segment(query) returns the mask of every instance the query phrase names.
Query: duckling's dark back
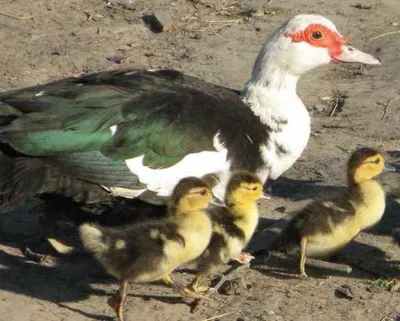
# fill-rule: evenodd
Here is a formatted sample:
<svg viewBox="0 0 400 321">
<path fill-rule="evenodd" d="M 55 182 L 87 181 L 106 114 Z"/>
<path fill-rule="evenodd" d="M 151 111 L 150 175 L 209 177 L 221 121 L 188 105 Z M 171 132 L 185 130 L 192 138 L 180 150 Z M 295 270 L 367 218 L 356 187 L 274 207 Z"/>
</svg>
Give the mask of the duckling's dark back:
<svg viewBox="0 0 400 321">
<path fill-rule="evenodd" d="M 118 278 L 123 279 L 127 277 L 134 277 L 134 275 L 142 273 L 141 269 L 146 269 L 150 266 L 157 266 L 165 257 L 163 251 L 163 247 L 166 241 L 171 240 L 184 245 L 184 239 L 177 231 L 177 223 L 162 221 L 148 221 L 142 224 L 137 224 L 124 227 L 110 228 L 104 228 L 98 225 L 92 224 L 86 224 L 81 227 L 81 237 L 85 246 L 102 264 L 107 270 L 111 274 Z M 139 257 L 141 261 L 139 265 L 137 261 Z"/>
<path fill-rule="evenodd" d="M 219 226 L 224 229 L 228 236 L 245 240 L 245 235 L 243 231 L 234 223 L 238 218 L 233 215 L 226 207 L 212 205 L 209 207 L 208 212 L 212 221 L 214 226 Z"/>
<path fill-rule="evenodd" d="M 274 247 L 280 247 L 290 251 L 298 247 L 301 237 L 305 237 L 318 234 L 331 234 L 334 228 L 342 224 L 350 218 L 355 216 L 355 210 L 352 204 L 348 200 L 346 196 L 350 191 L 346 191 L 342 197 L 321 200 L 311 203 L 293 217 L 277 242 Z"/>
</svg>

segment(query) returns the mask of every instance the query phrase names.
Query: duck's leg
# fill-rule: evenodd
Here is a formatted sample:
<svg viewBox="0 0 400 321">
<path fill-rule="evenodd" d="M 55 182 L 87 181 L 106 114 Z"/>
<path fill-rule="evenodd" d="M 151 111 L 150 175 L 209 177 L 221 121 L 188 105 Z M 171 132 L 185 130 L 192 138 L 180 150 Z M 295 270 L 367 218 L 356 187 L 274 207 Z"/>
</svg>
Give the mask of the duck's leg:
<svg viewBox="0 0 400 321">
<path fill-rule="evenodd" d="M 300 272 L 301 276 L 306 278 L 308 277 L 305 271 L 306 255 L 306 251 L 307 239 L 306 237 L 302 237 L 300 243 L 300 260 L 299 264 Z"/>
<path fill-rule="evenodd" d="M 120 321 L 124 321 L 123 311 L 123 307 L 126 297 L 127 293 L 128 281 L 124 279 L 121 283 L 118 295 L 115 296 L 109 299 L 108 302 L 109 306 L 115 311 Z"/>
</svg>

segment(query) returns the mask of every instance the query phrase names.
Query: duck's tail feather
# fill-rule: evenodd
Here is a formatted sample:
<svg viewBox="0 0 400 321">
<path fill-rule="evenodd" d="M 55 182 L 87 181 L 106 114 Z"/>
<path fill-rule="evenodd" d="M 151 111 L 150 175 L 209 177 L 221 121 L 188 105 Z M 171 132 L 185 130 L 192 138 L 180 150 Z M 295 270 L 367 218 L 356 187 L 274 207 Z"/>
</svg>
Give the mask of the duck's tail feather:
<svg viewBox="0 0 400 321">
<path fill-rule="evenodd" d="M 40 160 L 29 158 L 20 157 L 14 158 L 5 154 L 0 151 L 0 213 L 7 212 L 23 204 L 25 200 L 33 196 L 38 190 L 42 186 L 45 175 L 45 168 Z"/>
<path fill-rule="evenodd" d="M 69 198 L 78 203 L 90 204 L 111 202 L 113 198 L 109 193 L 99 185 L 82 180 L 60 174 L 58 170 L 44 163 L 42 159 L 23 156 L 9 152 L 0 142 L 0 213 L 6 213 L 24 204 L 26 200 L 38 195 L 53 194 L 60 195 Z"/>
</svg>

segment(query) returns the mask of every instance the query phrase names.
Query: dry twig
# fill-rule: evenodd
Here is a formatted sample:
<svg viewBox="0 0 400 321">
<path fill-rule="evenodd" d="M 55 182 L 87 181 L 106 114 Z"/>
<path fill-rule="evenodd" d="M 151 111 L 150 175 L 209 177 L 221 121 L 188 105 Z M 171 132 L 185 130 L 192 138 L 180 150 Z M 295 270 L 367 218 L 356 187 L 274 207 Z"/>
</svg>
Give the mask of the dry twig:
<svg viewBox="0 0 400 321">
<path fill-rule="evenodd" d="M 389 32 L 376 36 L 372 38 L 370 38 L 370 40 L 374 40 L 388 35 L 396 34 L 400 34 L 400 30 L 396 31 Z"/>
<path fill-rule="evenodd" d="M 346 273 L 349 274 L 352 272 L 352 268 L 348 265 L 344 264 L 340 264 L 331 262 L 308 258 L 307 258 L 306 262 L 306 266 L 310 267 L 323 269 Z M 292 257 L 280 252 L 273 251 L 269 252 L 272 256 L 274 256 L 283 259 L 293 261 L 297 261 L 297 258 Z"/>
<path fill-rule="evenodd" d="M 238 312 L 229 312 L 227 313 L 226 313 L 215 316 L 205 319 L 201 320 L 204 321 L 211 321 L 217 319 L 218 319 L 225 316 L 230 315 L 237 313 Z"/>
<path fill-rule="evenodd" d="M 390 315 L 394 312 L 396 311 L 390 311 L 390 312 L 384 315 L 379 321 L 386 321 Z"/>
<path fill-rule="evenodd" d="M 272 1 L 273 0 L 268 0 L 265 4 L 264 3 L 262 7 L 264 8 L 268 6 Z"/>
<path fill-rule="evenodd" d="M 335 104 L 332 109 L 329 115 L 329 117 L 331 117 L 335 114 L 336 110 L 339 105 L 339 100 L 337 100 L 336 99 Z"/>
<path fill-rule="evenodd" d="M 328 102 L 331 106 L 332 107 L 330 112 L 328 116 L 331 117 L 335 114 L 338 109 L 340 112 L 345 104 L 345 99 L 348 98 L 347 94 L 344 92 L 337 90 L 333 90 L 333 92 L 332 96 L 330 96 L 322 98 L 323 101 Z"/>
<path fill-rule="evenodd" d="M 211 23 L 238 23 L 244 20 L 241 18 L 238 19 L 224 20 L 219 21 L 217 20 L 210 21 L 206 21 L 204 22 Z"/>
<path fill-rule="evenodd" d="M 398 96 L 388 101 L 384 106 L 384 112 L 380 120 L 381 121 L 383 121 L 384 120 L 386 116 L 390 106 L 392 102 L 393 102 L 400 99 L 400 96 Z"/>
<path fill-rule="evenodd" d="M 19 20 L 26 20 L 33 19 L 34 17 L 34 15 L 18 15 L 10 14 L 2 12 L 0 12 L 0 16 L 1 15 L 11 18 Z"/>
</svg>

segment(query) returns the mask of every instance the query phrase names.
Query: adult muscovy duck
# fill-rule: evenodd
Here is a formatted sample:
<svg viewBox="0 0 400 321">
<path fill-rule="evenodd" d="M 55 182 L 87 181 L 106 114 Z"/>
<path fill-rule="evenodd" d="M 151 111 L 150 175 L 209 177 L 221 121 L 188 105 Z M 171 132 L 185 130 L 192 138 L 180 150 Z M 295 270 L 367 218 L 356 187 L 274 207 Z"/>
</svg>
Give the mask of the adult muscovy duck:
<svg viewBox="0 0 400 321">
<path fill-rule="evenodd" d="M 294 163 L 306 147 L 310 133 L 310 120 L 307 110 L 296 93 L 296 85 L 300 76 L 313 68 L 332 62 L 355 62 L 379 66 L 379 60 L 372 56 L 346 44 L 347 39 L 341 35 L 331 21 L 320 15 L 296 15 L 284 24 L 264 42 L 255 62 L 251 77 L 241 92 L 213 84 L 172 70 L 117 70 L 70 78 L 42 85 L 0 93 L 1 185 L 0 206 L 3 211 L 19 204 L 27 197 L 45 193 L 57 193 L 72 197 L 78 201 L 90 202 L 98 200 L 108 194 L 131 198 L 138 197 L 157 204 L 161 197 L 168 197 L 179 180 L 187 176 L 205 177 L 214 182 L 213 193 L 222 200 L 231 171 L 242 168 L 258 173 L 262 180 L 277 178 Z"/>
</svg>

